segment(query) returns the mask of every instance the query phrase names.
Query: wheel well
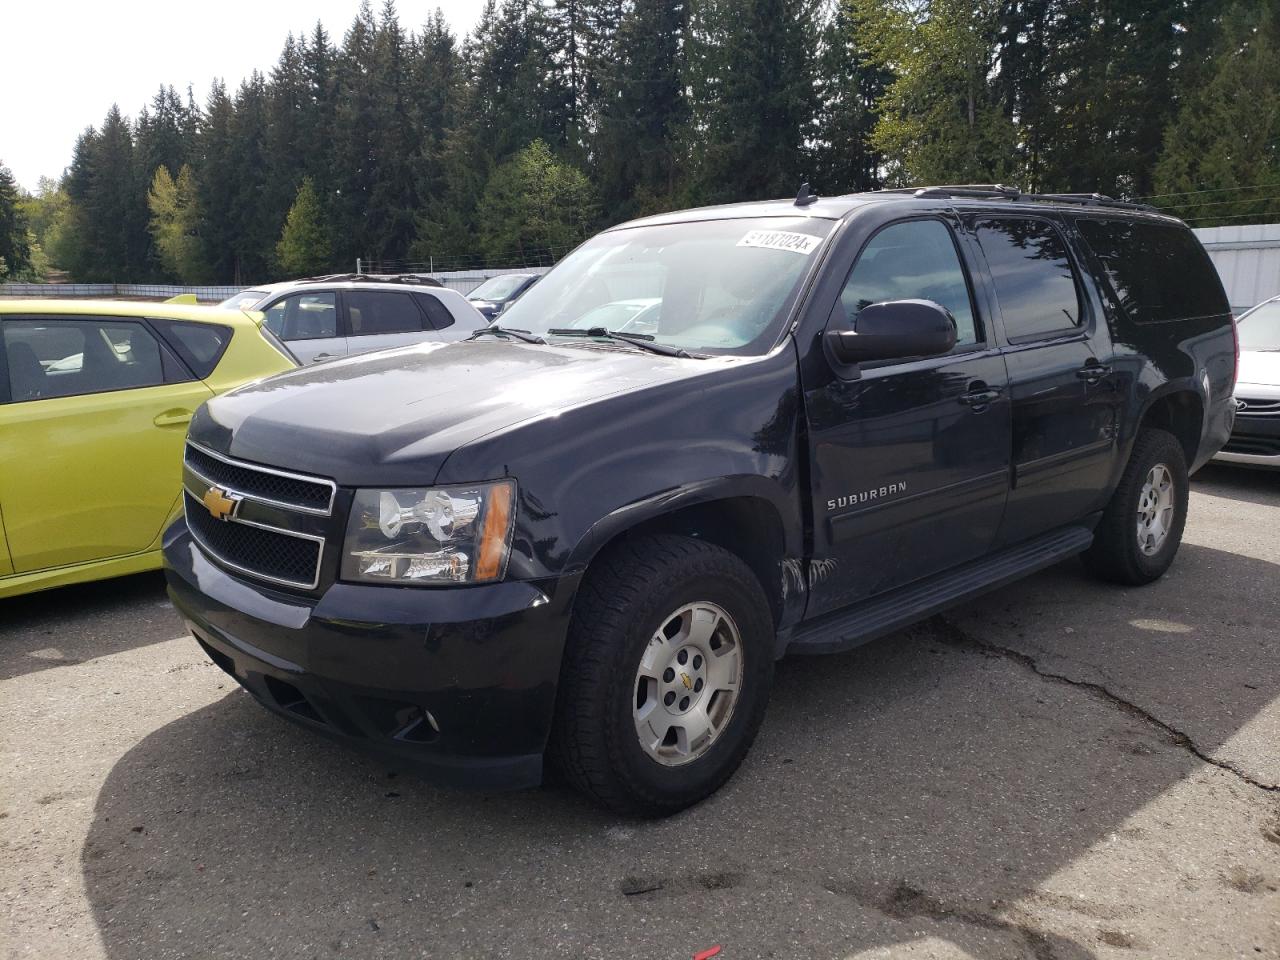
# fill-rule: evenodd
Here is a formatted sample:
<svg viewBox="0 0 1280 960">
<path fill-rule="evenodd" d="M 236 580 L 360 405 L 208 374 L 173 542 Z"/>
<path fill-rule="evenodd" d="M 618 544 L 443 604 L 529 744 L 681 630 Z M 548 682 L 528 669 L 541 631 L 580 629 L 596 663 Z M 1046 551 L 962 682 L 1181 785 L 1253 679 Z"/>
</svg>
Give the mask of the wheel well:
<svg viewBox="0 0 1280 960">
<path fill-rule="evenodd" d="M 768 600 L 776 625 L 780 620 L 782 609 L 782 562 L 785 546 L 782 523 L 775 507 L 765 499 L 754 497 L 736 497 L 696 504 L 642 522 L 619 533 L 600 548 L 596 558 L 623 540 L 655 534 L 674 534 L 698 538 L 726 549 L 744 561 L 756 576 Z"/>
<path fill-rule="evenodd" d="M 1187 467 L 1191 467 L 1199 448 L 1203 422 L 1203 405 L 1199 397 L 1192 391 L 1182 390 L 1162 396 L 1151 405 L 1144 414 L 1140 428 L 1158 428 L 1173 434 L 1183 449 Z"/>
</svg>

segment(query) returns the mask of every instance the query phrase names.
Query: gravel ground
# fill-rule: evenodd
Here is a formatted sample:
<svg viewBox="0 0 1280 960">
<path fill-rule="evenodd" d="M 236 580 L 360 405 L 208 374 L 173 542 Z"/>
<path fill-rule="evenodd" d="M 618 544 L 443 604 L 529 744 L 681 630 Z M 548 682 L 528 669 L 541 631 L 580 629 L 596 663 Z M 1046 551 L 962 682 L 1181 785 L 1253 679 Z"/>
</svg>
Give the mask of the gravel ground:
<svg viewBox="0 0 1280 960">
<path fill-rule="evenodd" d="M 562 786 L 499 796 L 442 791 L 269 716 L 200 655 L 153 574 L 3 602 L 0 625 L 0 953 L 19 958 L 324 957 L 683 957 L 721 943 L 725 960 L 744 958 L 1280 958 L 1280 476 L 1212 468 L 1196 478 L 1185 545 L 1172 573 L 1140 591 L 1099 586 L 1071 562 L 908 631 L 839 657 L 783 661 L 764 728 L 741 773 L 710 802 L 660 823 L 622 821 L 591 808 Z"/>
</svg>

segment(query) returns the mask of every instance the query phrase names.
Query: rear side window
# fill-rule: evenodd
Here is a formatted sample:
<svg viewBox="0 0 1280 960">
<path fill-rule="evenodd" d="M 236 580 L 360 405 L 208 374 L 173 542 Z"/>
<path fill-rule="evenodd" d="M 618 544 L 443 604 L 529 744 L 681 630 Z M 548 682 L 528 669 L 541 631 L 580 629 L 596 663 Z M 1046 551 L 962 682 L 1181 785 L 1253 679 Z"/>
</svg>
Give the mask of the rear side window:
<svg viewBox="0 0 1280 960">
<path fill-rule="evenodd" d="M 1007 336 L 1012 342 L 1063 332 L 1079 325 L 1081 317 L 1078 287 L 1065 243 L 1057 229 L 1050 222 L 1029 218 L 981 220 L 977 226 L 977 235 L 989 266 Z"/>
<path fill-rule="evenodd" d="M 420 305 L 426 313 L 431 325 L 437 329 L 443 329 L 450 326 L 454 323 L 454 318 L 446 306 L 436 297 L 430 294 L 418 294 L 417 298 Z"/>
<path fill-rule="evenodd" d="M 345 294 L 353 336 L 364 336 L 423 331 L 423 315 L 414 302 L 414 298 L 410 293 L 354 290 Z"/>
<path fill-rule="evenodd" d="M 198 378 L 205 379 L 212 373 L 231 340 L 233 333 L 232 328 L 220 325 L 162 319 L 153 321 L 180 357 Z"/>
<path fill-rule="evenodd" d="M 1212 262 L 1189 229 L 1168 224 L 1082 219 L 1077 222 L 1078 228 L 1100 263 L 1118 303 L 1128 316 L 1136 322 L 1158 322 L 1228 314 L 1230 308 Z"/>
<path fill-rule="evenodd" d="M 15 402 L 125 390 L 162 384 L 167 380 L 161 345 L 143 324 L 135 321 L 85 318 L 74 320 L 18 320 L 5 322 L 3 332 L 7 370 L 12 397 Z"/>
</svg>

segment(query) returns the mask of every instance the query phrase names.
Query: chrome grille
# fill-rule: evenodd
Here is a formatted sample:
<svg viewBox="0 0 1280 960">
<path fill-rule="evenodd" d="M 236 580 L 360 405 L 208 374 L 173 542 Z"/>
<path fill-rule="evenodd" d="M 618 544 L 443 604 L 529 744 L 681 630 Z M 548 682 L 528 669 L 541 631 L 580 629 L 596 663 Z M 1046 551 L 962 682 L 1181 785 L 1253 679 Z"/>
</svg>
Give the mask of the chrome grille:
<svg viewBox="0 0 1280 960">
<path fill-rule="evenodd" d="M 1246 397 L 1236 397 L 1236 416 L 1241 417 L 1257 417 L 1280 416 L 1280 400 L 1274 399 L 1257 399 Z"/>
<path fill-rule="evenodd" d="M 327 479 L 310 477 L 231 459 L 188 441 L 185 453 L 185 466 L 200 479 L 251 499 L 308 513 L 323 515 L 331 515 L 336 485 Z"/>
<path fill-rule="evenodd" d="M 188 528 L 201 548 L 216 561 L 241 572 L 276 583 L 313 590 L 317 586 L 323 546 L 322 538 L 302 535 L 243 521 L 224 521 L 216 519 L 187 491 L 184 495 Z"/>
</svg>

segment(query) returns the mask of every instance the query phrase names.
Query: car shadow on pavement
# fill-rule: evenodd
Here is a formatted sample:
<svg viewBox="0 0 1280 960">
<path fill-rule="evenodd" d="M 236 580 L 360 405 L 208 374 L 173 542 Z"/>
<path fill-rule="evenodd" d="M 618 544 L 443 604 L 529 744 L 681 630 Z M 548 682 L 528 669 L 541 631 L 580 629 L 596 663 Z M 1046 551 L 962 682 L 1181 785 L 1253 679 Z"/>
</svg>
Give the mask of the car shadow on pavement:
<svg viewBox="0 0 1280 960">
<path fill-rule="evenodd" d="M 158 571 L 70 586 L 0 600 L 0 679 L 8 679 L 47 669 L 75 664 L 181 636 L 186 628 L 166 597 L 163 574 Z"/>
<path fill-rule="evenodd" d="M 1194 752 L 1139 711 L 1120 709 L 1095 689 L 1039 676 L 1028 661 L 972 632 L 1015 614 L 1019 598 L 1064 606 L 1086 597 L 1118 656 L 1148 658 L 1171 677 L 1196 678 L 1199 750 L 1211 753 L 1280 693 L 1280 657 L 1263 620 L 1223 627 L 1214 611 L 1178 611 L 1183 633 L 1134 627 L 1130 594 L 1085 585 L 1075 566 L 1065 565 L 957 611 L 965 626 L 941 618 L 843 656 L 782 661 L 765 726 L 740 774 L 707 803 L 661 822 L 631 822 L 598 811 L 561 786 L 503 796 L 445 792 L 288 725 L 237 691 L 154 732 L 118 761 L 102 786 L 82 856 L 83 881 L 107 955 L 113 958 L 313 956 L 679 956 L 721 942 L 726 956 L 839 957 L 934 936 L 972 957 L 1071 960 L 1098 956 L 1100 947 L 1144 946 L 1122 931 L 1135 907 L 1045 890 L 1049 879 L 1109 837 L 1127 832 L 1130 817 L 1204 766 Z M 1210 568 L 1242 582 L 1276 581 L 1276 564 L 1189 545 L 1150 603 Z M 1213 637 L 1215 670 L 1204 670 L 1204 636 Z M 1055 926 L 1027 903 L 1070 919 Z M 1034 640 L 1037 617 L 1023 629 Z"/>
</svg>

